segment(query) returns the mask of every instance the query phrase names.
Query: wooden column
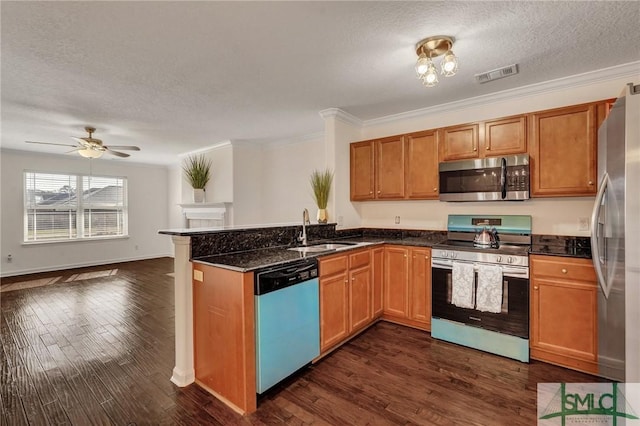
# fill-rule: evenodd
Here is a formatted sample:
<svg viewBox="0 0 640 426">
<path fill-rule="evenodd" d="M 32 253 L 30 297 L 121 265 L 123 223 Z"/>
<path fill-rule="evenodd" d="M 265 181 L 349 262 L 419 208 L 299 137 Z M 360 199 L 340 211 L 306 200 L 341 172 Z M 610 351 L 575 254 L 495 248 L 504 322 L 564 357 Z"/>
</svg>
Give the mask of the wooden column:
<svg viewBox="0 0 640 426">
<path fill-rule="evenodd" d="M 195 379 L 194 366 L 193 313 L 193 300 L 192 277 L 190 258 L 190 236 L 172 236 L 175 252 L 174 262 L 175 310 L 175 365 L 172 376 L 171 381 L 178 386 L 183 387 L 193 383 Z"/>
</svg>

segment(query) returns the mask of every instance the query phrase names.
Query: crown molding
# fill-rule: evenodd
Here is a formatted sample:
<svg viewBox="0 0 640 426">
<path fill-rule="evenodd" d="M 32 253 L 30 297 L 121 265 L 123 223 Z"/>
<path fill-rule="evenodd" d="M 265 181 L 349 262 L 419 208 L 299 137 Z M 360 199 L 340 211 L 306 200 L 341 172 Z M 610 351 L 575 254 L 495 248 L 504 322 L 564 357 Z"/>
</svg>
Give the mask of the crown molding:
<svg viewBox="0 0 640 426">
<path fill-rule="evenodd" d="M 576 88 L 610 80 L 628 77 L 632 78 L 640 76 L 640 61 L 620 65 L 580 74 L 525 86 L 494 93 L 424 108 L 362 121 L 364 127 L 388 123 L 423 116 L 428 114 L 441 113 L 513 99 L 519 99 L 523 97 L 532 96 L 565 89 Z"/>
<path fill-rule="evenodd" d="M 183 153 L 178 154 L 178 157 L 181 158 L 186 157 L 190 155 L 199 154 L 212 150 L 223 148 L 223 147 L 231 145 L 231 141 L 227 140 L 216 144 L 201 148 L 191 151 Z"/>
<path fill-rule="evenodd" d="M 330 108 L 319 111 L 320 116 L 325 120 L 329 118 L 333 118 L 346 123 L 361 127 L 363 124 L 363 120 L 339 108 Z"/>
</svg>

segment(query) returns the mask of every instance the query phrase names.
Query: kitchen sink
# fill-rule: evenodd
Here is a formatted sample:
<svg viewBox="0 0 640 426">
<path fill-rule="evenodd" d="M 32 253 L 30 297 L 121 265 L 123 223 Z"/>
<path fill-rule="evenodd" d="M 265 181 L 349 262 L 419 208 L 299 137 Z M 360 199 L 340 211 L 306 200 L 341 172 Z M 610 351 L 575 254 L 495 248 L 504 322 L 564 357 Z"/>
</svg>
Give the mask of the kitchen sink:
<svg viewBox="0 0 640 426">
<path fill-rule="evenodd" d="M 296 247 L 289 248 L 288 250 L 301 252 L 304 253 L 317 253 L 327 251 L 337 250 L 346 248 L 351 247 L 357 245 L 357 243 L 350 243 L 343 242 L 339 243 L 325 243 L 306 246 Z"/>
</svg>

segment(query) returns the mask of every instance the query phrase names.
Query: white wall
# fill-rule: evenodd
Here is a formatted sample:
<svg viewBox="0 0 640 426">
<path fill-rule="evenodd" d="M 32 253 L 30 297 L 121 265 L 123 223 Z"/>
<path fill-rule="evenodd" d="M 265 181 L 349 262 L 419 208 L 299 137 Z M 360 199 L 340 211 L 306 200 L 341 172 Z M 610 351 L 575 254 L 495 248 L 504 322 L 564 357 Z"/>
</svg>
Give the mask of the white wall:
<svg viewBox="0 0 640 426">
<path fill-rule="evenodd" d="M 234 226 L 241 225 L 249 225 L 265 223 L 262 217 L 263 203 L 262 184 L 261 186 L 263 161 L 262 160 L 262 147 L 256 144 L 232 141 L 233 151 L 233 177 L 232 184 L 233 198 L 232 217 Z"/>
<path fill-rule="evenodd" d="M 4 276 L 109 263 L 170 255 L 172 251 L 170 238 L 158 234 L 158 230 L 168 228 L 167 197 L 168 168 L 161 166 L 154 166 L 135 164 L 131 162 L 105 159 L 91 160 L 92 175 L 121 176 L 128 178 L 129 238 L 122 239 L 23 245 L 23 174 L 24 170 L 89 174 L 90 160 L 73 156 L 48 155 L 17 151 L 1 150 L 0 154 L 1 174 L 1 253 L 0 274 Z M 13 262 L 7 263 L 7 254 L 12 254 Z"/>
<path fill-rule="evenodd" d="M 311 138 L 266 144 L 262 151 L 262 175 L 261 179 L 262 207 L 262 223 L 282 223 L 301 222 L 301 212 L 305 207 L 309 210 L 312 222 L 315 222 L 316 207 L 309 181 L 309 177 L 315 168 L 320 170 L 325 168 L 325 147 L 323 135 L 317 135 Z"/>
</svg>

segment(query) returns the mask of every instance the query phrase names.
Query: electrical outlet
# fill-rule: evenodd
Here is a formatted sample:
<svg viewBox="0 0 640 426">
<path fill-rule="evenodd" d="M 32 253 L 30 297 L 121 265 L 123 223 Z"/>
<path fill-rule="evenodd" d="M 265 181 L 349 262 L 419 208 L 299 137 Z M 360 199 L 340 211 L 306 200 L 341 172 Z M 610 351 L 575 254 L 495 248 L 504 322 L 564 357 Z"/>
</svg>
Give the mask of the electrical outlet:
<svg viewBox="0 0 640 426">
<path fill-rule="evenodd" d="M 11 263 L 13 259 L 11 254 L 8 254 L 7 257 L 7 263 Z"/>
<path fill-rule="evenodd" d="M 585 217 L 579 217 L 578 220 L 578 230 L 581 231 L 589 231 L 590 229 L 589 218 Z"/>
<path fill-rule="evenodd" d="M 400 224 L 400 216 L 395 216 L 395 224 Z"/>
</svg>

